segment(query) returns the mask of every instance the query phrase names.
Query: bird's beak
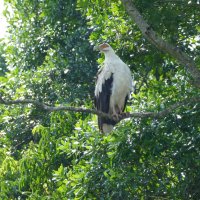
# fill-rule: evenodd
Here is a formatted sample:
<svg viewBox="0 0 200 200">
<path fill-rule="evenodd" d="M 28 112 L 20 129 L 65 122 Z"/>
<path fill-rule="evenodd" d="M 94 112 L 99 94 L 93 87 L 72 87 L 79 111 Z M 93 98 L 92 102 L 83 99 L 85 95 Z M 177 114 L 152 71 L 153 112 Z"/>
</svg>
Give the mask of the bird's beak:
<svg viewBox="0 0 200 200">
<path fill-rule="evenodd" d="M 99 51 L 100 50 L 98 45 L 96 46 L 94 46 L 93 49 L 95 51 Z"/>
</svg>

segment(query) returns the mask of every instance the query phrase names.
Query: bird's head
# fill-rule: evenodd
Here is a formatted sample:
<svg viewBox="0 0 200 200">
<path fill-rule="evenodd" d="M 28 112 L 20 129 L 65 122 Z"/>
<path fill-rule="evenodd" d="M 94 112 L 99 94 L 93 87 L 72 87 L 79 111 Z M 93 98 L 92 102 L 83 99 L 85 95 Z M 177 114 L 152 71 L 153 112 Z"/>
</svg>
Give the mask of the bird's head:
<svg viewBox="0 0 200 200">
<path fill-rule="evenodd" d="M 104 44 L 101 44 L 97 46 L 94 47 L 94 51 L 95 50 L 105 53 L 111 51 L 113 51 L 112 47 L 108 44 L 106 43 L 102 43 Z"/>
</svg>

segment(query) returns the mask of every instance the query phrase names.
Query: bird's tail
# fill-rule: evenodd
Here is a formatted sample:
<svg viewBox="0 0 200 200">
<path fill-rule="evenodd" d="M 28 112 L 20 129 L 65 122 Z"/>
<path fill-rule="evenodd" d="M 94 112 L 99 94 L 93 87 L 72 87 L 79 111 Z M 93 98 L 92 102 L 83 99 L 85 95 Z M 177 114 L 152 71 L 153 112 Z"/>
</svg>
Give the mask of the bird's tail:
<svg viewBox="0 0 200 200">
<path fill-rule="evenodd" d="M 100 128 L 101 132 L 106 133 L 110 133 L 113 129 L 113 128 L 116 123 L 114 120 L 107 119 L 100 117 L 98 117 L 98 122 L 99 130 Z"/>
<path fill-rule="evenodd" d="M 110 124 L 104 124 L 103 123 L 102 128 L 103 133 L 107 134 L 111 132 L 112 131 L 114 126 Z"/>
</svg>

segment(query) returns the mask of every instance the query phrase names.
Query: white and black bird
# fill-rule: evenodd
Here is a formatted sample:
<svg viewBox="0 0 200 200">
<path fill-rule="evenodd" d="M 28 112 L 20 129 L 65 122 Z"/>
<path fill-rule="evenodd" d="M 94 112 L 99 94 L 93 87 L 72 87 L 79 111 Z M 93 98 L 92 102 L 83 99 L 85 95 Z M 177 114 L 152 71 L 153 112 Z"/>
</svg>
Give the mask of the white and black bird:
<svg viewBox="0 0 200 200">
<path fill-rule="evenodd" d="M 129 68 L 115 53 L 111 46 L 106 43 L 104 43 L 94 48 L 94 49 L 104 53 L 105 57 L 105 60 L 103 64 L 103 67 L 99 70 L 95 90 L 95 106 L 97 110 L 111 115 L 117 117 L 124 112 L 125 107 L 130 94 L 132 89 L 132 81 L 133 83 L 131 72 Z M 98 124 L 99 128 L 103 133 L 107 133 L 111 132 L 113 128 L 116 123 L 116 121 L 100 117 L 98 117 Z"/>
</svg>

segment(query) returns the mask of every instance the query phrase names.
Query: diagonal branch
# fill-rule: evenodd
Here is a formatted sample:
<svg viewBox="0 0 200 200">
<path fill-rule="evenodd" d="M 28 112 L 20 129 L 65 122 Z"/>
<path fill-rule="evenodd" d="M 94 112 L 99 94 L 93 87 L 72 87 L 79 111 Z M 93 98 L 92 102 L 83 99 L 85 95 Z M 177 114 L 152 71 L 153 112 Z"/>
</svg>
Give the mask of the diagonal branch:
<svg viewBox="0 0 200 200">
<path fill-rule="evenodd" d="M 170 106 L 164 110 L 157 112 L 139 112 L 129 113 L 125 113 L 118 118 L 120 119 L 117 120 L 110 115 L 97 110 L 80 107 L 62 106 L 49 106 L 43 103 L 36 100 L 26 99 L 8 100 L 4 100 L 0 94 L 0 104 L 9 105 L 31 104 L 36 106 L 37 107 L 49 112 L 63 111 L 78 112 L 94 114 L 101 117 L 111 119 L 117 121 L 121 121 L 122 119 L 129 118 L 145 118 L 149 117 L 154 118 L 162 118 L 174 112 L 174 111 L 182 106 L 186 106 L 189 104 L 191 104 L 200 103 L 200 97 L 195 97 L 188 99 L 186 99 L 180 102 L 178 102 Z"/>
<path fill-rule="evenodd" d="M 195 86 L 200 88 L 200 71 L 195 64 L 195 63 L 192 58 L 191 58 L 185 53 L 176 47 L 171 44 L 167 42 L 158 35 L 144 19 L 143 17 L 137 9 L 132 2 L 132 0 L 121 0 L 127 12 L 131 18 L 132 18 L 139 28 L 144 36 L 154 45 L 160 50 L 161 50 L 167 53 L 177 60 L 181 65 L 185 67 L 185 68 L 190 74 L 194 80 L 193 84 L 195 85 Z"/>
</svg>

